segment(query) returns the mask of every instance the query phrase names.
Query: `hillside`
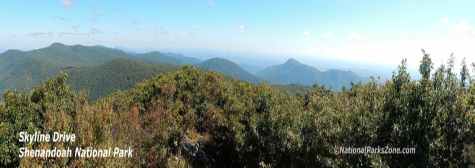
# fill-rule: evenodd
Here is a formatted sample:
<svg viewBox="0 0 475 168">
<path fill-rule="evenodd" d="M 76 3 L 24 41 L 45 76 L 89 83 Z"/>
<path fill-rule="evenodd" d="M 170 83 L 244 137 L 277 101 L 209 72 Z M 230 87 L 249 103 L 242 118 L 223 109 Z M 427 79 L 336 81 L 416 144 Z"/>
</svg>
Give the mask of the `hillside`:
<svg viewBox="0 0 475 168">
<path fill-rule="evenodd" d="M 99 65 L 116 58 L 127 58 L 128 54 L 122 51 L 101 46 L 92 46 L 74 45 L 70 46 L 59 43 L 53 43 L 53 44 L 45 48 L 38 49 L 26 52 L 22 52 L 26 57 L 33 58 L 54 64 L 60 66 L 64 67 L 71 66 L 86 66 Z"/>
<path fill-rule="evenodd" d="M 343 86 L 349 86 L 351 82 L 361 81 L 360 77 L 350 71 L 331 70 L 322 72 L 310 66 L 301 63 L 293 59 L 289 59 L 286 63 L 279 65 L 269 67 L 257 73 L 257 76 L 248 72 L 232 61 L 220 58 L 214 58 L 202 62 L 198 59 L 177 54 L 171 53 L 151 52 L 140 54 L 130 54 L 117 49 L 114 49 L 101 46 L 66 45 L 59 43 L 54 43 L 47 47 L 29 51 L 9 50 L 0 55 L 0 73 L 0 80 L 3 81 L 0 85 L 0 93 L 7 89 L 28 89 L 35 85 L 56 74 L 63 69 L 74 69 L 81 68 L 83 72 L 84 69 L 101 65 L 116 59 L 125 59 L 134 60 L 151 64 L 190 65 L 192 64 L 206 70 L 220 72 L 232 78 L 250 82 L 257 83 L 263 79 L 267 80 L 272 84 L 280 85 L 295 84 L 310 86 L 314 84 L 320 84 L 337 90 Z"/>
<path fill-rule="evenodd" d="M 0 78 L 3 82 L 0 85 L 0 93 L 7 89 L 28 89 L 35 85 L 56 74 L 62 69 L 66 69 L 78 76 L 71 76 L 75 80 L 89 80 L 87 81 L 74 81 L 79 84 L 73 86 L 77 89 L 83 87 L 87 90 L 100 86 L 91 91 L 93 98 L 109 93 L 118 88 L 122 89 L 139 79 L 143 79 L 153 72 L 160 71 L 164 64 L 168 64 L 167 67 L 171 67 L 171 65 L 187 65 L 196 64 L 203 69 L 220 72 L 230 77 L 255 83 L 259 81 L 256 77 L 242 69 L 239 65 L 224 59 L 211 59 L 201 63 L 199 59 L 188 57 L 178 54 L 170 53 L 152 52 L 141 54 L 131 54 L 115 49 L 99 46 L 66 45 L 59 43 L 55 43 L 47 47 L 29 51 L 10 50 L 4 53 L 0 54 L 0 71 L 4 72 L 0 74 Z M 129 76 L 129 78 L 134 78 L 127 69 L 117 68 L 113 68 L 113 66 L 128 66 L 130 65 L 118 64 L 117 60 L 114 62 L 109 62 L 116 59 L 121 59 L 123 64 L 124 59 L 134 60 L 139 62 L 131 63 L 137 68 L 132 70 L 143 72 L 143 74 L 139 74 L 136 78 L 124 83 L 123 82 L 115 83 L 109 88 L 104 88 L 106 82 L 109 74 L 117 74 L 113 80 L 117 80 L 121 81 L 121 75 Z M 151 68 L 152 64 L 157 64 L 158 68 Z"/>
<path fill-rule="evenodd" d="M 298 84 L 302 85 L 311 86 L 315 84 L 322 85 L 334 89 L 339 89 L 344 86 L 348 87 L 351 82 L 358 82 L 363 79 L 351 71 L 331 70 L 325 71 L 321 71 L 315 68 L 301 63 L 294 59 L 289 59 L 283 64 L 272 66 L 258 72 L 257 76 L 273 84 L 283 85 L 292 84 Z"/>
<path fill-rule="evenodd" d="M 113 49 L 108 48 L 100 46 L 86 46 L 78 45 L 70 46 L 59 43 L 54 43 L 48 47 L 27 51 L 13 50 L 9 50 L 1 54 L 0 55 L 0 70 L 4 71 L 5 70 L 13 68 L 18 68 L 19 65 L 32 59 L 40 60 L 59 67 L 84 66 L 99 65 L 116 58 L 125 58 L 129 56 L 126 53 L 119 50 Z"/>
<path fill-rule="evenodd" d="M 0 55 L 0 71 L 2 72 L 0 75 L 0 94 L 6 89 L 28 89 L 34 86 L 58 73 L 61 69 L 75 67 L 99 65 L 116 58 L 126 58 L 127 54 L 121 51 L 99 46 L 86 46 L 78 45 L 70 46 L 59 43 L 55 43 L 47 47 L 29 51 L 9 50 L 1 54 Z"/>
<path fill-rule="evenodd" d="M 1 71 L 0 76 L 0 93 L 3 93 L 3 89 L 13 88 L 17 90 L 24 90 L 29 89 L 34 86 L 51 77 L 57 73 L 60 69 L 60 67 L 54 64 L 44 61 L 36 59 L 25 59 L 17 62 L 13 62 L 7 66 Z"/>
<path fill-rule="evenodd" d="M 7 89 L 17 89 L 21 90 L 28 89 L 36 85 L 58 73 L 64 69 L 72 69 L 79 68 L 83 71 L 88 68 L 102 65 L 115 59 L 127 59 L 134 60 L 161 65 L 164 64 L 191 64 L 196 63 L 200 60 L 182 56 L 178 54 L 153 52 L 145 54 L 136 55 L 126 53 L 120 50 L 99 46 L 67 45 L 59 43 L 53 43 L 52 45 L 42 48 L 29 51 L 9 50 L 0 54 L 0 82 L 0 93 L 2 93 Z M 150 69 L 150 64 L 145 67 L 138 67 L 144 69 Z M 125 72 L 120 69 L 113 69 L 118 71 L 114 73 Z M 138 78 L 144 78 L 140 74 Z M 95 79 L 98 80 L 107 80 L 105 79 Z M 135 66 L 142 66 L 142 64 Z M 91 72 L 92 76 L 95 74 Z"/>
<path fill-rule="evenodd" d="M 107 165 L 113 167 L 258 167 L 306 167 L 310 165 L 314 167 L 445 167 L 467 167 L 475 162 L 474 147 L 475 114 L 469 112 L 475 111 L 475 81 L 464 81 L 465 77 L 458 78 L 457 73 L 443 66 L 432 73 L 430 67 L 421 71 L 424 77 L 420 80 L 411 80 L 403 63 L 389 82 L 382 84 L 371 82 L 354 85 L 349 89 L 336 92 L 320 87 L 312 87 L 296 95 L 290 95 L 268 85 L 258 85 L 226 78 L 219 73 L 206 71 L 189 66 L 148 79 L 127 90 L 114 93 L 91 104 L 67 86 L 65 76 L 58 76 L 27 92 L 9 92 L 4 95 L 4 102 L 0 102 L 0 122 L 2 133 L 0 144 L 0 167 L 93 167 L 99 165 Z M 53 158 L 46 160 L 26 157 L 20 158 L 17 151 L 24 146 L 48 148 L 85 147 L 100 148 L 131 147 L 135 154 L 128 159 L 112 157 L 98 159 L 82 158 Z M 78 139 L 75 143 L 59 142 L 44 143 L 34 142 L 30 144 L 18 141 L 19 131 L 32 130 L 43 132 L 54 131 L 75 133 Z M 348 154 L 345 147 L 391 148 L 392 153 Z M 127 67 L 135 64 L 125 60 L 116 60 L 112 67 Z"/>
<path fill-rule="evenodd" d="M 154 52 L 150 52 L 141 54 L 134 54 L 133 53 L 132 58 L 141 60 L 145 62 L 152 63 L 160 63 L 176 65 L 189 65 L 196 64 L 200 62 L 200 60 L 196 58 L 188 57 L 184 56 L 180 54 L 170 53 L 155 52 L 157 51 Z"/>
<path fill-rule="evenodd" d="M 154 76 L 161 73 L 175 70 L 177 67 L 166 64 L 150 64 L 133 60 L 119 58 L 121 59 L 115 59 L 99 66 L 89 67 L 75 68 L 67 71 L 70 76 L 68 83 L 76 90 L 84 90 L 89 92 L 89 98 L 93 100 L 107 95 L 113 92 L 130 88 L 136 84 L 136 83 Z"/>
<path fill-rule="evenodd" d="M 253 83 L 258 83 L 259 79 L 250 73 L 241 68 L 239 65 L 231 61 L 225 59 L 219 58 L 213 58 L 205 61 L 199 64 L 197 64 L 197 68 L 198 67 L 205 70 L 214 71 L 222 73 L 227 76 L 237 79 L 250 82 Z"/>
</svg>

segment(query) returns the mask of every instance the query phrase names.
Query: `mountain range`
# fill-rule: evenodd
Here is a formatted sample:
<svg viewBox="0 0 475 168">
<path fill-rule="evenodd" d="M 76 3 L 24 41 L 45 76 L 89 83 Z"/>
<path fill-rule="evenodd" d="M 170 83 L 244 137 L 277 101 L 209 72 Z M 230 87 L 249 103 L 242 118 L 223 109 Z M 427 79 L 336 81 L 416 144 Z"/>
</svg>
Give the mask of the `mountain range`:
<svg viewBox="0 0 475 168">
<path fill-rule="evenodd" d="M 231 77 L 237 79 L 250 82 L 253 83 L 257 83 L 261 80 L 252 74 L 246 71 L 237 64 L 228 60 L 221 58 L 212 58 L 196 65 L 200 68 L 206 70 L 219 72 Z"/>
<path fill-rule="evenodd" d="M 196 58 L 183 56 L 184 55 L 173 53 L 165 53 L 154 51 L 153 52 L 149 52 L 140 54 L 131 54 L 132 58 L 144 61 L 144 62 L 153 63 L 167 64 L 180 65 L 187 65 L 185 64 L 191 65 L 196 64 L 201 62 L 201 60 Z"/>
<path fill-rule="evenodd" d="M 0 54 L 0 94 L 8 89 L 23 90 L 28 89 L 57 74 L 61 71 L 67 72 L 70 76 L 70 83 L 77 90 L 87 90 L 93 100 L 117 90 L 126 89 L 133 86 L 136 82 L 143 80 L 164 72 L 172 71 L 183 65 L 191 65 L 205 70 L 218 72 L 235 79 L 254 83 L 267 82 L 273 85 L 281 85 L 298 84 L 294 86 L 309 86 L 317 84 L 336 89 L 347 86 L 352 82 L 365 81 L 360 77 L 351 71 L 333 70 L 321 71 L 311 66 L 303 64 L 294 59 L 290 59 L 283 64 L 268 67 L 254 74 L 245 70 L 238 64 L 223 58 L 214 58 L 203 60 L 174 53 L 164 52 L 130 53 L 117 49 L 100 46 L 67 45 L 59 43 L 54 43 L 47 47 L 28 51 L 8 50 Z"/>
<path fill-rule="evenodd" d="M 99 46 L 90 46 L 74 45 L 70 46 L 59 43 L 54 43 L 47 47 L 28 51 L 12 50 L 8 50 L 0 55 L 0 83 L 0 92 L 2 93 L 7 89 L 23 90 L 28 89 L 53 76 L 62 70 L 81 69 L 81 72 L 89 68 L 97 70 L 97 67 L 116 59 L 128 59 L 132 57 L 131 55 L 120 50 Z"/>
<path fill-rule="evenodd" d="M 339 89 L 344 86 L 349 86 L 351 82 L 355 82 L 363 81 L 363 79 L 354 73 L 350 71 L 345 71 L 333 69 L 321 71 L 311 66 L 305 65 L 294 59 L 289 59 L 283 64 L 271 66 L 257 73 L 257 76 L 273 84 L 278 84 L 282 85 L 295 84 L 307 85 L 308 86 L 316 84 L 322 85 L 334 89 Z"/>
</svg>

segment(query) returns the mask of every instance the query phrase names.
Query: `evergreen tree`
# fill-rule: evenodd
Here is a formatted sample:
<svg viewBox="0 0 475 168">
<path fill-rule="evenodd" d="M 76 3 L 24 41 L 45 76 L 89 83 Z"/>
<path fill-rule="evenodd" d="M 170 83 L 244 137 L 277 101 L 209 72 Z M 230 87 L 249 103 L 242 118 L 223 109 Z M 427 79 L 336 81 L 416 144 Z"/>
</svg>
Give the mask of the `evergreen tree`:
<svg viewBox="0 0 475 168">
<path fill-rule="evenodd" d="M 465 58 L 463 58 L 461 65 L 460 77 L 461 81 L 461 86 L 462 88 L 466 88 L 467 84 L 467 82 L 470 83 L 470 81 L 471 81 L 469 72 L 468 67 L 467 67 Z"/>
<path fill-rule="evenodd" d="M 422 48 L 423 57 L 421 63 L 419 67 L 419 71 L 422 76 L 422 79 L 426 81 L 429 79 L 432 67 L 433 67 L 432 62 L 432 61 L 429 54 L 423 49 Z"/>
</svg>

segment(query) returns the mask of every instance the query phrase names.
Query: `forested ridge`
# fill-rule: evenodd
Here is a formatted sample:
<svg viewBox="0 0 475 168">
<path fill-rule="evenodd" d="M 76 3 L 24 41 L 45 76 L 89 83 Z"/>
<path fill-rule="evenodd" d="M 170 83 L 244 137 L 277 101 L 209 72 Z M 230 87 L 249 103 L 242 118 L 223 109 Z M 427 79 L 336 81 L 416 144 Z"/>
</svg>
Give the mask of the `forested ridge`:
<svg viewBox="0 0 475 168">
<path fill-rule="evenodd" d="M 161 74 L 138 84 L 132 89 L 117 92 L 90 104 L 85 94 L 75 92 L 67 85 L 68 75 L 62 74 L 26 92 L 7 91 L 0 106 L 0 167 L 69 167 L 259 167 L 472 167 L 475 160 L 474 136 L 475 122 L 475 81 L 469 76 L 470 69 L 464 62 L 460 72 L 455 72 L 453 58 L 446 64 L 435 68 L 428 54 L 424 53 L 419 69 L 422 77 L 418 80 L 411 79 L 404 59 L 389 81 L 382 84 L 374 80 L 364 83 L 354 84 L 349 88 L 336 92 L 321 86 L 315 86 L 295 95 L 265 84 L 258 85 L 226 78 L 215 72 L 203 71 L 188 65 L 176 71 Z M 18 158 L 18 148 L 24 146 L 42 148 L 131 146 L 134 150 L 134 158 L 102 158 L 98 159 L 72 158 Z M 19 131 L 33 131 L 49 132 L 58 131 L 75 133 L 78 139 L 75 143 L 41 143 L 23 144 L 18 141 Z M 334 147 L 362 147 L 367 146 L 416 147 L 416 154 L 336 154 Z"/>
<path fill-rule="evenodd" d="M 362 78 L 350 71 L 335 70 L 321 71 L 311 66 L 300 63 L 294 59 L 290 59 L 287 63 L 277 66 L 272 66 L 260 73 L 258 77 L 242 68 L 240 64 L 234 62 L 223 58 L 213 58 L 206 60 L 185 56 L 180 54 L 161 52 L 156 51 L 144 53 L 128 53 L 118 49 L 101 46 L 67 45 L 60 43 L 54 43 L 47 47 L 27 51 L 13 50 L 9 50 L 0 54 L 0 94 L 7 90 L 28 90 L 53 77 L 63 70 L 69 71 L 71 79 L 69 82 L 76 91 L 85 90 L 89 92 L 89 97 L 94 100 L 109 94 L 113 91 L 129 89 L 135 83 L 144 79 L 149 78 L 153 75 L 173 69 L 171 66 L 193 65 L 205 70 L 214 71 L 221 73 L 232 78 L 254 83 L 258 83 L 264 81 L 263 79 L 273 85 L 284 85 L 293 84 L 302 85 L 308 87 L 316 83 L 337 90 L 343 86 L 348 87 L 351 82 L 366 81 L 366 78 Z M 106 74 L 112 76 L 109 78 L 104 78 Z M 142 74 L 131 75 L 137 72 Z M 128 77 L 134 79 L 123 79 Z M 130 67 L 134 64 L 133 68 L 126 68 Z"/>
<path fill-rule="evenodd" d="M 151 78 L 149 71 L 158 72 L 162 72 L 173 65 L 178 65 L 194 63 L 200 60 L 171 53 L 163 53 L 155 52 L 139 54 L 131 54 L 117 49 L 100 46 L 68 45 L 58 43 L 54 43 L 47 47 L 28 51 L 10 50 L 0 54 L 0 93 L 2 94 L 7 90 L 28 90 L 53 77 L 58 74 L 61 70 L 74 70 L 70 73 L 72 80 L 71 85 L 76 89 L 88 90 L 92 99 L 103 96 L 113 90 L 122 89 L 128 89 L 129 83 L 133 84 L 146 78 Z M 134 80 L 125 80 L 118 78 L 111 79 L 118 85 L 102 85 L 106 79 L 99 75 L 104 74 L 113 75 L 114 78 L 118 76 L 114 74 L 125 76 L 136 73 L 148 71 L 147 73 L 135 74 Z M 133 64 L 134 68 L 126 68 Z M 81 84 L 81 89 L 76 84 L 76 83 Z M 96 86 L 96 90 L 89 88 Z M 148 65 L 153 63 L 153 66 Z M 97 71 L 97 74 L 92 72 Z"/>
<path fill-rule="evenodd" d="M 76 68 L 68 69 L 67 72 L 69 76 L 68 82 L 75 91 L 87 91 L 88 99 L 95 100 L 99 98 L 110 94 L 115 91 L 128 89 L 132 87 L 137 83 L 161 73 L 175 70 L 179 67 L 168 64 L 149 64 L 144 62 L 122 58 L 114 59 L 99 66 L 92 67 Z"/>
<path fill-rule="evenodd" d="M 285 85 L 296 84 L 306 86 L 311 86 L 315 84 L 321 85 L 334 90 L 338 90 L 344 87 L 349 87 L 351 83 L 355 83 L 368 80 L 367 79 L 359 76 L 351 71 L 347 71 L 335 69 L 331 69 L 324 71 L 318 69 L 309 65 L 304 64 L 296 60 L 291 58 L 286 61 L 285 63 L 268 67 L 256 73 L 256 75 L 260 78 L 273 84 L 281 85 Z"/>
</svg>

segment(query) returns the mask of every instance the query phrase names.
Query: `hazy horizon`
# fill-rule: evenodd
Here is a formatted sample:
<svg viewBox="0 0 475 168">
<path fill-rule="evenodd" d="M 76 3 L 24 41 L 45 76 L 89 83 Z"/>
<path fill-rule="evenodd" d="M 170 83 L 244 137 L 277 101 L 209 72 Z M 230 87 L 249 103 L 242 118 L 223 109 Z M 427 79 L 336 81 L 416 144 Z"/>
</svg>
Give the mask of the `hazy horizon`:
<svg viewBox="0 0 475 168">
<path fill-rule="evenodd" d="M 145 53 L 156 52 L 180 54 L 186 57 L 196 58 L 205 61 L 214 58 L 222 58 L 227 59 L 236 63 L 243 68 L 255 75 L 259 71 L 271 66 L 283 64 L 290 59 L 295 59 L 301 63 L 312 66 L 320 70 L 324 71 L 333 69 L 336 70 L 352 71 L 363 77 L 370 77 L 368 76 L 381 77 L 384 79 L 388 79 L 396 68 L 396 65 L 379 65 L 357 62 L 353 62 L 345 60 L 340 60 L 323 57 L 305 57 L 301 55 L 276 55 L 257 53 L 215 50 L 211 49 L 166 49 L 156 50 L 152 49 L 140 50 L 123 47 L 116 47 L 97 44 L 88 45 L 86 44 L 70 44 L 59 42 L 55 42 L 38 48 L 28 49 L 0 49 L 0 54 L 1 54 L 9 50 L 19 50 L 25 52 L 49 47 L 54 44 L 60 44 L 68 46 L 72 46 L 79 45 L 89 47 L 96 46 L 100 46 L 123 51 L 127 53 L 141 54 Z M 412 75 L 417 77 L 417 70 L 413 68 L 409 67 Z"/>
<path fill-rule="evenodd" d="M 214 53 L 222 57 L 229 55 L 243 59 L 258 59 L 280 62 L 289 58 L 294 58 L 318 67 L 318 60 L 328 60 L 334 62 L 347 62 L 341 66 L 350 68 L 354 65 L 362 65 L 360 68 L 370 65 L 393 68 L 404 58 L 408 58 L 409 68 L 416 69 L 422 56 L 420 49 L 425 49 L 432 57 L 436 65 L 446 62 L 451 52 L 455 53 L 455 64 L 459 65 L 462 58 L 466 58 L 468 63 L 474 61 L 475 48 L 469 45 L 475 43 L 475 29 L 472 24 L 475 16 L 467 14 L 475 2 L 461 1 L 454 3 L 447 1 L 404 1 L 382 2 L 362 1 L 357 3 L 345 0 L 331 2 L 321 1 L 290 2 L 276 1 L 271 5 L 263 1 L 258 2 L 250 1 L 229 2 L 216 0 L 202 0 L 191 1 L 184 5 L 180 2 L 166 1 L 141 1 L 114 3 L 105 1 L 81 0 L 32 1 L 21 0 L 4 3 L 3 8 L 11 10 L 1 10 L 0 15 L 3 21 L 3 30 L 0 34 L 0 52 L 9 49 L 29 50 L 44 47 L 55 42 L 67 44 L 98 45 L 129 50 L 137 52 L 153 50 L 179 52 L 191 57 L 198 57 L 190 54 L 202 52 Z M 40 6 L 43 12 L 32 12 Z"/>
</svg>

